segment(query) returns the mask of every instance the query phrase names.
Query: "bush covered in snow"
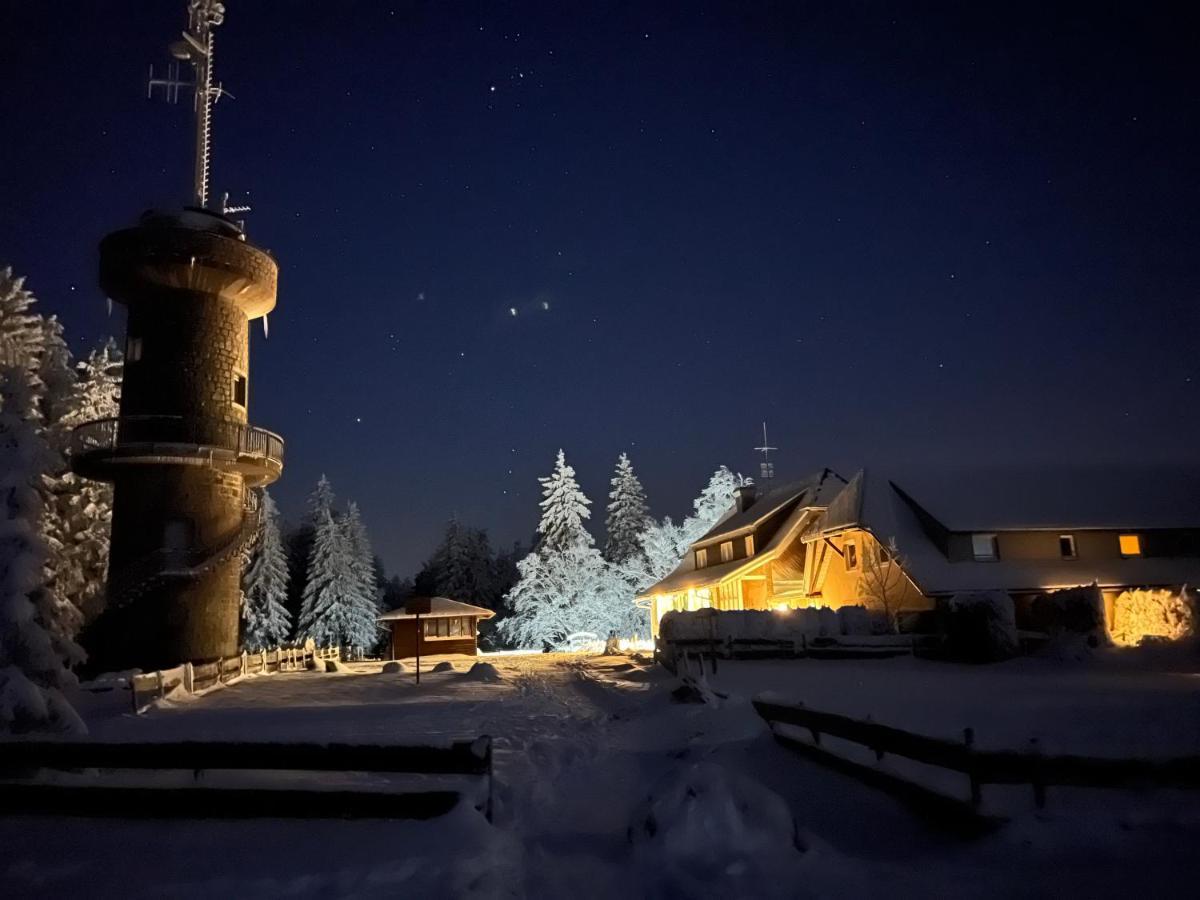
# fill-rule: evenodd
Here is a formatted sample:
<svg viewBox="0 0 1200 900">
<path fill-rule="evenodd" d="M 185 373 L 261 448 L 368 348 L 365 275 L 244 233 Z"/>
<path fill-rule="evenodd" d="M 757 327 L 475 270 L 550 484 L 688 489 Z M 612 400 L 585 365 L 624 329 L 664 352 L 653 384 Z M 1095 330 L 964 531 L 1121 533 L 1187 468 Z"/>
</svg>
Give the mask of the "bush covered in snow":
<svg viewBox="0 0 1200 900">
<path fill-rule="evenodd" d="M 484 682 L 493 683 L 502 681 L 503 679 L 496 667 L 490 663 L 484 662 L 477 662 L 465 673 L 464 677 L 470 680 Z"/>
<path fill-rule="evenodd" d="M 947 612 L 947 648 L 952 656 L 971 662 L 992 662 L 1007 659 L 1017 655 L 1019 648 L 1013 601 L 1006 592 L 999 591 L 957 593 L 949 602 Z"/>
<path fill-rule="evenodd" d="M 635 815 L 628 835 L 651 878 L 661 879 L 662 893 L 657 885 L 641 885 L 645 896 L 793 896 L 799 886 L 792 882 L 794 867 L 802 858 L 803 850 L 791 811 L 783 798 L 748 778 L 711 763 L 701 763 L 671 774 L 652 790 L 651 795 Z"/>
<path fill-rule="evenodd" d="M 401 662 L 392 660 L 384 663 L 381 672 L 383 674 L 401 674 L 407 672 L 407 667 Z"/>
<path fill-rule="evenodd" d="M 1048 592 L 1035 597 L 1031 605 L 1031 616 L 1034 627 L 1046 632 L 1049 638 L 1047 645 L 1041 651 L 1042 655 L 1063 659 L 1078 659 L 1088 657 L 1092 650 L 1110 644 L 1105 621 L 1103 595 L 1097 584 Z"/>
<path fill-rule="evenodd" d="M 778 611 L 745 610 L 725 611 L 710 609 L 668 612 L 661 621 L 660 632 L 664 640 L 791 640 L 798 643 L 815 638 L 830 638 L 871 635 L 879 630 L 878 615 L 860 606 L 847 606 L 835 610 L 829 607 L 793 609 Z"/>
<path fill-rule="evenodd" d="M 448 661 L 441 661 L 434 665 L 431 671 L 434 673 L 455 672 L 453 664 Z"/>
<path fill-rule="evenodd" d="M 1198 621 L 1194 604 L 1187 595 L 1165 590 L 1135 590 L 1122 592 L 1114 601 L 1112 636 L 1115 642 L 1123 646 L 1135 646 L 1148 637 L 1175 640 L 1195 635 L 1197 631 Z"/>
</svg>

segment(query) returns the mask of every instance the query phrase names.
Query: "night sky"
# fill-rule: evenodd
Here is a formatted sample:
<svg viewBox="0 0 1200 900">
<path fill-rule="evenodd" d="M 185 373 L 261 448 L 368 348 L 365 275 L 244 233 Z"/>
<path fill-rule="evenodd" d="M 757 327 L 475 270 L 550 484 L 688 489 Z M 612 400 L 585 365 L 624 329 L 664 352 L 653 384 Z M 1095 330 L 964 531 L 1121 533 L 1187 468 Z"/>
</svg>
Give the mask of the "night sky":
<svg viewBox="0 0 1200 900">
<path fill-rule="evenodd" d="M 1194 27 L 1154 4 L 1056 6 L 851 4 L 313 3 L 230 0 L 216 39 L 216 75 L 237 99 L 216 105 L 214 191 L 253 205 L 248 236 L 280 260 L 280 293 L 267 341 L 257 323 L 252 338 L 250 420 L 287 438 L 287 470 L 273 492 L 292 521 L 322 471 L 342 498 L 358 500 L 389 571 L 413 572 L 453 513 L 502 544 L 530 536 L 537 520 L 538 482 L 561 445 L 599 508 L 617 455 L 628 451 L 658 513 L 680 517 L 717 464 L 756 473 L 761 420 L 767 419 L 781 478 L 828 465 L 840 470 L 997 464 L 1193 462 L 1200 433 L 1197 356 L 1200 53 Z M 124 327 L 120 306 L 109 319 L 96 280 L 97 240 L 152 206 L 179 207 L 190 189 L 190 108 L 145 99 L 146 65 L 161 67 L 184 22 L 184 0 L 30 3 L 0 2 L 0 260 L 25 273 L 45 312 L 61 315 L 76 351 Z"/>
</svg>

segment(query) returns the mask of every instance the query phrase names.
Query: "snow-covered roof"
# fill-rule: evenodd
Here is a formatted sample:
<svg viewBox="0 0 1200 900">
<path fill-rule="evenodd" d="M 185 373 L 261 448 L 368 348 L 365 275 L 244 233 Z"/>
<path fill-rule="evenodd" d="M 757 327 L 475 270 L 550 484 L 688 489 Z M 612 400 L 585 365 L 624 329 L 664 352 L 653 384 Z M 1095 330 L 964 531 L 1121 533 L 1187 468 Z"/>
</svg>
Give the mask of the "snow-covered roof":
<svg viewBox="0 0 1200 900">
<path fill-rule="evenodd" d="M 815 540 L 852 527 L 868 531 L 884 544 L 894 539 L 906 571 L 921 592 L 930 595 L 979 590 L 1023 591 L 1096 583 L 1104 586 L 1195 584 L 1200 577 L 1200 557 L 1144 557 L 1097 559 L 1028 559 L 984 561 L 971 560 L 951 561 L 935 539 L 938 531 L 997 531 L 1035 527 L 1010 525 L 1002 517 L 994 519 L 981 509 L 975 519 L 958 519 L 980 523 L 976 528 L 949 527 L 925 505 L 924 494 L 916 498 L 887 478 L 861 470 L 805 532 L 804 540 Z M 1150 527 L 1134 522 L 1100 520 L 1094 523 L 1075 517 L 1073 525 L 1041 526 L 1059 528 Z"/>
<path fill-rule="evenodd" d="M 468 616 L 482 618 L 490 618 L 496 615 L 494 611 L 439 596 L 430 598 L 431 612 L 421 614 L 421 618 L 456 617 Z M 414 619 L 417 615 L 409 613 L 403 608 L 380 614 L 377 621 L 385 621 L 409 619 Z"/>
<path fill-rule="evenodd" d="M 770 487 L 744 511 L 732 513 L 720 521 L 693 544 L 694 548 L 750 530 L 791 503 L 798 502 L 804 507 L 821 508 L 846 484 L 845 478 L 827 468 L 806 478 Z"/>
</svg>

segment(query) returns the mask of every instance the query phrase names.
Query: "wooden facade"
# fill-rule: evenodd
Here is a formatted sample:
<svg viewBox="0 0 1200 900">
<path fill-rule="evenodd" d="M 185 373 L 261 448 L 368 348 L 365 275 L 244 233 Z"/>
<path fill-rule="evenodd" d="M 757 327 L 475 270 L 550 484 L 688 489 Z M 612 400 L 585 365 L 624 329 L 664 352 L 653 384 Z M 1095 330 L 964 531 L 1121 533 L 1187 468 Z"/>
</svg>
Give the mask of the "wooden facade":
<svg viewBox="0 0 1200 900">
<path fill-rule="evenodd" d="M 429 598 L 430 611 L 417 616 L 402 609 L 383 614 L 379 619 L 390 631 L 390 659 L 403 659 L 419 656 L 430 656 L 452 654 L 477 655 L 478 622 L 496 615 L 490 610 L 442 597 Z"/>
</svg>

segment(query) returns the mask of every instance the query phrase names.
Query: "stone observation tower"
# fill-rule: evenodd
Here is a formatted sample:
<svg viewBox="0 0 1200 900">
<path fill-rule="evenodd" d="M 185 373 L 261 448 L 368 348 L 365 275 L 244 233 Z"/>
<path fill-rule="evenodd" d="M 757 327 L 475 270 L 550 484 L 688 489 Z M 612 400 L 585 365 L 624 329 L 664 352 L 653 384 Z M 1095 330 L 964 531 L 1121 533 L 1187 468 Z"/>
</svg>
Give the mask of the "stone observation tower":
<svg viewBox="0 0 1200 900">
<path fill-rule="evenodd" d="M 195 80 L 181 82 L 176 61 L 164 77 L 149 82 L 176 100 L 183 86 L 194 90 L 196 131 L 193 205 L 177 212 L 146 212 L 136 226 L 109 234 L 100 244 L 100 285 L 107 295 L 128 307 L 126 353 L 119 418 L 82 424 L 72 436 L 72 466 L 82 475 L 115 483 L 107 608 L 87 639 L 92 659 L 98 666 L 154 668 L 237 653 L 242 555 L 258 530 L 258 494 L 256 490 L 280 477 L 284 444 L 277 434 L 249 425 L 249 321 L 266 315 L 276 303 L 277 265 L 270 255 L 247 242 L 241 226 L 225 217 L 232 209 L 209 209 L 208 185 L 212 104 L 224 91 L 213 83 L 213 30 L 223 20 L 223 5 L 213 0 L 190 0 L 188 28 L 170 50 L 176 60 L 190 62 Z"/>
</svg>

